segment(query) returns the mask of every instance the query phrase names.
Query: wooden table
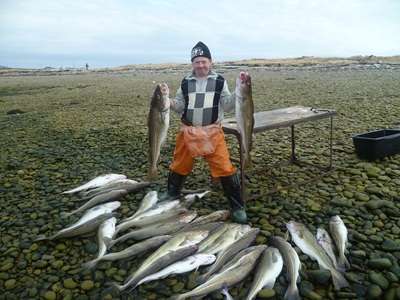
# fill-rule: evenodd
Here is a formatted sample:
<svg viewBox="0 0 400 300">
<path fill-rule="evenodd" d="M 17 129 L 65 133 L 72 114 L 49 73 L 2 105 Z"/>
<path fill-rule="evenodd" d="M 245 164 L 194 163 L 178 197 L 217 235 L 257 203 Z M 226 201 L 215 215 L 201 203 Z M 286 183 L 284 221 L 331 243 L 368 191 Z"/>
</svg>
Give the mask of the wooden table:
<svg viewBox="0 0 400 300">
<path fill-rule="evenodd" d="M 326 118 L 330 118 L 330 132 L 329 145 L 330 151 L 329 164 L 323 169 L 331 169 L 332 165 L 332 158 L 333 118 L 337 113 L 333 110 L 314 108 L 312 107 L 295 106 L 286 108 L 278 109 L 269 111 L 265 111 L 254 113 L 255 124 L 253 132 L 255 134 L 269 130 L 287 127 L 291 127 L 291 153 L 290 162 L 299 164 L 299 160 L 296 158 L 295 147 L 295 134 L 294 129 L 296 124 L 314 121 Z M 241 188 L 242 198 L 246 201 L 245 188 L 245 171 L 243 165 L 243 157 L 241 141 L 241 135 L 237 128 L 236 119 L 234 118 L 227 118 L 222 123 L 222 128 L 226 134 L 232 134 L 237 138 L 239 146 L 241 179 Z"/>
</svg>

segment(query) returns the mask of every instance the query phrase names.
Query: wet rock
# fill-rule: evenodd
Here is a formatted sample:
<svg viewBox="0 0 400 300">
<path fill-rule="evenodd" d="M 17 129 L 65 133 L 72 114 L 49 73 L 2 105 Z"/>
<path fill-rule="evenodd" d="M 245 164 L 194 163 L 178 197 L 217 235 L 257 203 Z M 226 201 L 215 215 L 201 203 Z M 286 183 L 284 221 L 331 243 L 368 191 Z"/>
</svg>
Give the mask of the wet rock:
<svg viewBox="0 0 400 300">
<path fill-rule="evenodd" d="M 179 293 L 184 290 L 185 284 L 183 282 L 179 282 L 172 287 L 172 291 L 175 293 Z"/>
<path fill-rule="evenodd" d="M 384 269 L 388 269 L 392 266 L 392 262 L 387 258 L 378 258 L 374 259 L 370 259 L 368 262 L 368 266 L 374 269 L 378 269 L 382 270 Z"/>
<path fill-rule="evenodd" d="M 384 290 L 388 288 L 389 284 L 388 280 L 385 277 L 382 273 L 378 273 L 373 271 L 370 271 L 368 275 L 371 282 L 376 284 L 380 286 Z"/>
<path fill-rule="evenodd" d="M 89 243 L 86 243 L 84 247 L 85 251 L 89 254 L 96 254 L 98 250 L 98 248 L 97 244 L 92 242 L 87 242 Z"/>
<path fill-rule="evenodd" d="M 81 285 L 81 289 L 86 290 L 91 290 L 94 286 L 94 282 L 90 280 L 86 280 L 82 282 Z"/>
<path fill-rule="evenodd" d="M 271 298 L 275 296 L 275 290 L 273 289 L 266 288 L 261 290 L 260 291 L 257 295 L 257 298 L 266 299 L 267 299 Z"/>
<path fill-rule="evenodd" d="M 320 285 L 325 285 L 330 279 L 331 275 L 330 271 L 326 270 L 309 270 L 311 271 L 307 271 L 307 275 L 310 280 L 315 283 L 322 284 Z"/>
<path fill-rule="evenodd" d="M 17 283 L 15 279 L 10 279 L 6 281 L 5 280 L 4 286 L 6 290 L 14 289 L 15 288 Z"/>
<path fill-rule="evenodd" d="M 43 297 L 47 300 L 55 300 L 56 298 L 56 293 L 53 291 L 47 291 L 44 295 Z"/>
<path fill-rule="evenodd" d="M 382 289 L 377 285 L 373 284 L 368 287 L 367 296 L 368 299 L 379 299 L 381 297 L 382 293 Z"/>
<path fill-rule="evenodd" d="M 381 246 L 382 249 L 386 251 L 400 251 L 400 241 L 396 241 L 388 239 L 386 240 L 384 240 Z"/>
<path fill-rule="evenodd" d="M 69 279 L 65 279 L 63 282 L 64 287 L 68 289 L 74 289 L 79 285 L 71 278 L 67 278 Z"/>
</svg>

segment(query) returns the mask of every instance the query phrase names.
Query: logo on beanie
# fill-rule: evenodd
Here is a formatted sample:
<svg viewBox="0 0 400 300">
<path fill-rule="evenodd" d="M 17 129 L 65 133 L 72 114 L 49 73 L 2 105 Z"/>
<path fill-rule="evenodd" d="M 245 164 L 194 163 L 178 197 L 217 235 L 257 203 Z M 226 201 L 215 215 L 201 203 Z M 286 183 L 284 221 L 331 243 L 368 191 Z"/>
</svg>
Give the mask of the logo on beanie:
<svg viewBox="0 0 400 300">
<path fill-rule="evenodd" d="M 203 56 L 204 54 L 204 50 L 201 48 L 195 48 L 193 49 L 192 50 L 192 55 L 191 55 L 192 57 Z"/>
</svg>

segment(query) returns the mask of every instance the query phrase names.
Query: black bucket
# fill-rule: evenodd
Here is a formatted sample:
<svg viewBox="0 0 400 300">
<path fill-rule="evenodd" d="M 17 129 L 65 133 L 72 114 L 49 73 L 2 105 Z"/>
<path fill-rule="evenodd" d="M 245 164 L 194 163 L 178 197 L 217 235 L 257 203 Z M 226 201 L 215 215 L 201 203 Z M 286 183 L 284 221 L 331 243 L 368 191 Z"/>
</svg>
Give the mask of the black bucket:
<svg viewBox="0 0 400 300">
<path fill-rule="evenodd" d="M 400 153 L 400 130 L 394 129 L 383 129 L 353 136 L 353 141 L 357 155 L 359 158 L 371 161 Z"/>
</svg>

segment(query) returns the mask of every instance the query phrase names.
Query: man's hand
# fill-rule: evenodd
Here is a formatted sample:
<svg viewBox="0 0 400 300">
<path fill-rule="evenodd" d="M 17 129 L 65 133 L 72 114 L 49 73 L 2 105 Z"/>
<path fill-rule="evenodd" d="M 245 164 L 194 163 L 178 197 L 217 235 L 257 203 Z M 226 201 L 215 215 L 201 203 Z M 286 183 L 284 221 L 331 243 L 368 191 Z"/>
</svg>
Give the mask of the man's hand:
<svg viewBox="0 0 400 300">
<path fill-rule="evenodd" d="M 169 89 L 167 84 L 165 83 L 161 83 L 160 86 L 162 95 L 165 96 L 167 96 L 168 98 L 169 94 Z"/>
</svg>

